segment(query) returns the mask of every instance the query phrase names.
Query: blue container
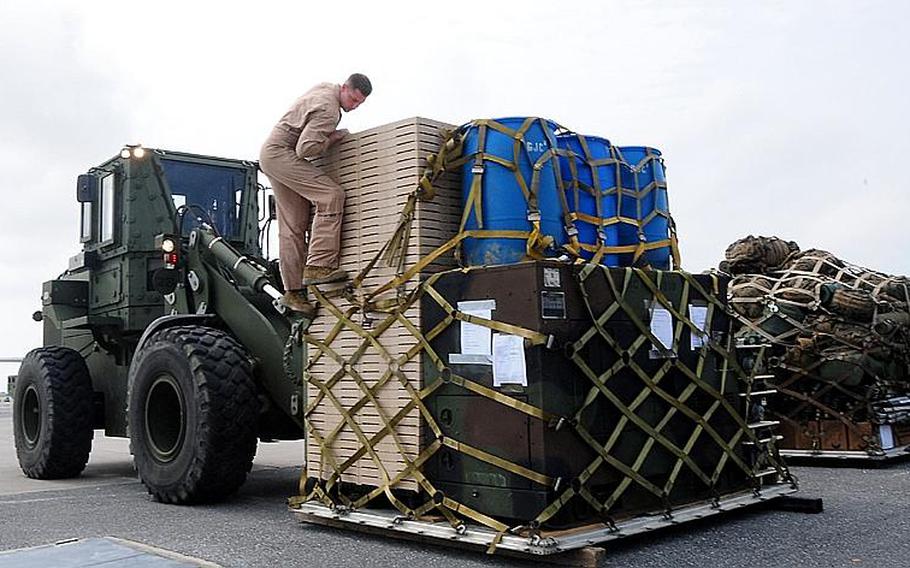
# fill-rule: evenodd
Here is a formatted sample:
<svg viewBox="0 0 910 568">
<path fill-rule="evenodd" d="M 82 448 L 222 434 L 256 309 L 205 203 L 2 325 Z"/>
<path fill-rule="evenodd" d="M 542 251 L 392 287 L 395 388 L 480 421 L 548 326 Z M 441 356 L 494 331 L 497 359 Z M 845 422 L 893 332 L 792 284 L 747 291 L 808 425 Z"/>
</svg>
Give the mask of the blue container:
<svg viewBox="0 0 910 568">
<path fill-rule="evenodd" d="M 669 240 L 669 210 L 666 180 L 660 151 L 653 148 L 633 146 L 617 148 L 616 154 L 623 162 L 620 166 L 620 174 L 622 190 L 619 200 L 619 208 L 623 217 L 637 220 L 641 225 L 641 230 L 629 224 L 619 224 L 619 240 L 622 245 L 635 245 L 642 239 L 647 243 Z M 660 248 L 648 251 L 642 256 L 654 269 L 669 269 L 671 253 L 669 244 Z M 633 254 L 623 255 L 620 261 L 625 265 L 631 265 Z"/>
<path fill-rule="evenodd" d="M 532 224 L 528 218 L 528 202 L 517 179 L 519 175 L 527 187 L 531 189 L 534 166 L 555 144 L 555 123 L 542 119 L 535 119 L 517 143 L 515 137 L 487 127 L 483 149 L 479 148 L 479 126 L 472 124 L 467 126 L 464 132 L 464 156 L 474 155 L 479 151 L 516 165 L 516 172 L 490 159 L 483 159 L 482 188 L 482 224 L 478 222 L 476 209 L 472 207 L 465 225 L 465 230 L 489 230 L 532 231 Z M 554 256 L 566 241 L 562 204 L 560 199 L 555 156 L 540 163 L 538 194 L 541 233 L 554 237 L 554 248 L 549 252 Z M 462 261 L 469 266 L 504 264 L 515 263 L 526 259 L 526 240 L 511 238 L 469 238 L 462 242 Z M 467 203 L 474 178 L 474 160 L 469 160 L 462 168 L 462 200 L 465 207 L 471 206 Z M 494 120 L 502 126 L 517 131 L 528 120 L 522 116 Z"/>
<path fill-rule="evenodd" d="M 557 136 L 557 144 L 559 148 L 574 153 L 574 158 L 560 155 L 560 172 L 565 190 L 569 211 L 601 219 L 608 219 L 617 217 L 617 181 L 618 166 L 617 162 L 591 165 L 601 160 L 611 160 L 613 156 L 609 140 L 600 137 L 579 135 L 574 133 Z M 602 244 L 609 246 L 619 246 L 619 230 L 616 224 L 603 225 L 579 218 L 575 223 L 580 243 L 595 246 Z M 613 267 L 619 266 L 619 256 L 615 254 L 604 254 L 601 264 Z M 594 253 L 584 250 L 580 250 L 582 257 L 588 259 L 592 258 Z M 600 212 L 597 208 L 598 196 L 600 201 Z"/>
</svg>

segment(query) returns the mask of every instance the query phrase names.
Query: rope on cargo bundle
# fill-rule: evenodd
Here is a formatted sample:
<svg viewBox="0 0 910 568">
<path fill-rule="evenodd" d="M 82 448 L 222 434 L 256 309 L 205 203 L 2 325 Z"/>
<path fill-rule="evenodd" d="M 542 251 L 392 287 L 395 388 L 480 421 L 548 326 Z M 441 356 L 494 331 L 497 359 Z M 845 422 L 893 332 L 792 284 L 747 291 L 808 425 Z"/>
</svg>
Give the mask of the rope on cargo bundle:
<svg viewBox="0 0 910 568">
<path fill-rule="evenodd" d="M 619 148 L 611 147 L 611 158 L 595 158 L 591 151 L 586 136 L 574 134 L 582 149 L 582 156 L 578 155 L 571 150 L 560 149 L 559 153 L 571 159 L 567 160 L 569 165 L 575 202 L 578 203 L 579 191 L 583 191 L 595 198 L 596 217 L 577 210 L 571 213 L 573 230 L 575 219 L 597 226 L 600 246 L 578 242 L 576 229 L 572 238 L 572 245 L 576 251 L 581 250 L 598 255 L 632 253 L 634 265 L 645 252 L 669 246 L 674 267 L 679 268 L 681 264 L 675 222 L 671 216 L 655 208 L 646 216 L 642 216 L 642 201 L 647 195 L 667 188 L 667 183 L 656 178 L 644 187 L 638 186 L 638 175 L 632 176 L 636 184 L 631 188 L 624 187 L 618 166 L 615 170 L 614 188 L 605 190 L 607 180 L 601 180 L 599 168 L 603 166 L 623 165 L 635 174 L 649 167 L 656 169 L 659 163 L 663 168 L 663 159 L 649 147 L 645 156 L 638 163 L 632 164 L 627 161 Z M 630 225 L 638 230 L 640 240 L 636 245 L 614 246 L 606 245 L 602 230 L 616 224 Z M 643 227 L 659 216 L 666 216 L 670 233 L 668 238 L 648 243 L 643 235 Z M 582 182 L 577 171 L 577 160 L 583 161 L 591 169 L 593 185 L 589 186 Z M 609 216 L 604 213 L 603 198 L 612 195 L 616 196 L 616 216 Z M 632 218 L 622 215 L 624 199 L 634 199 L 637 217 Z"/>
<path fill-rule="evenodd" d="M 456 319 L 523 336 L 533 344 L 544 344 L 548 338 L 535 332 L 459 312 L 449 305 L 433 290 L 430 294 L 439 299 L 449 315 L 441 324 L 424 336 L 401 314 L 419 298 L 419 294 L 411 294 L 400 308 L 391 313 L 373 331 L 367 331 L 350 319 L 356 307 L 343 314 L 318 289 L 314 289 L 315 298 L 331 311 L 338 321 L 324 342 L 307 334 L 306 340 L 315 351 L 310 366 L 324 356 L 334 359 L 342 366 L 325 384 L 309 376 L 308 382 L 320 391 L 308 404 L 304 415 L 309 416 L 326 398 L 343 418 L 340 424 L 323 436 L 308 420 L 308 432 L 321 448 L 328 449 L 345 426 L 355 433 L 361 444 L 360 449 L 340 464 L 332 458 L 332 451 L 322 451 L 321 455 L 329 461 L 330 475 L 300 499 L 292 500 L 292 504 L 316 498 L 330 506 L 337 506 L 331 495 L 336 494 L 344 506 L 355 508 L 364 506 L 382 493 L 400 512 L 415 518 L 434 510 L 441 513 L 455 526 L 460 523 L 455 514 L 462 515 L 497 531 L 499 536 L 491 543 L 491 552 L 509 527 L 461 503 L 457 503 L 435 489 L 419 470 L 420 466 L 443 445 L 460 452 L 489 461 L 506 470 L 539 483 L 553 483 L 548 477 L 458 441 L 445 437 L 422 401 L 447 381 L 527 413 L 545 419 L 551 418 L 534 407 L 451 373 L 445 373 L 445 365 L 429 346 L 429 342 Z M 343 496 L 340 484 L 343 474 L 367 453 L 380 471 L 384 481 L 382 486 L 354 501 Z M 395 426 L 416 407 L 437 439 L 412 460 L 395 435 Z M 439 380 L 418 392 L 400 370 L 404 363 L 418 355 L 424 349 L 441 373 Z M 404 325 L 418 341 L 403 359 L 394 360 L 376 339 L 396 322 Z M 386 416 L 375 399 L 374 394 L 395 376 L 411 396 L 410 402 L 393 417 Z M 353 367 L 368 347 L 378 350 L 389 363 L 389 367 L 374 385 L 369 386 Z M 413 510 L 394 497 L 391 489 L 407 477 L 414 477 L 431 500 Z M 392 436 L 407 467 L 391 479 L 374 447 L 388 436 Z M 364 340 L 349 360 L 344 360 L 330 345 L 343 326 L 353 330 Z M 347 376 L 352 377 L 364 396 L 350 408 L 344 407 L 331 391 L 332 387 Z M 368 439 L 353 416 L 369 403 L 382 419 L 383 428 Z M 429 290 L 441 273 L 429 279 L 424 288 Z"/>
</svg>

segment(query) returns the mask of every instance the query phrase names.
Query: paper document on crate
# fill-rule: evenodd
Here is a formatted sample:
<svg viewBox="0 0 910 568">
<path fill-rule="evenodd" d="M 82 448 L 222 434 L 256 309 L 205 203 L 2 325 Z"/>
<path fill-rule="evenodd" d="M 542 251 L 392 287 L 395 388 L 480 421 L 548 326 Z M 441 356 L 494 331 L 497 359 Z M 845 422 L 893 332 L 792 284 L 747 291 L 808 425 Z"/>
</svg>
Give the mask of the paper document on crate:
<svg viewBox="0 0 910 568">
<path fill-rule="evenodd" d="M 693 329 L 691 333 L 690 348 L 694 351 L 706 344 L 706 340 L 705 333 L 707 332 L 706 327 L 708 308 L 707 306 L 699 306 L 690 304 L 688 307 L 689 311 L 689 317 L 701 333 L 699 334 Z"/>
<path fill-rule="evenodd" d="M 493 337 L 493 383 L 494 387 L 506 384 L 520 384 L 527 387 L 527 377 L 524 347 L 524 339 L 519 336 L 496 333 Z"/>
<path fill-rule="evenodd" d="M 492 354 L 491 347 L 491 340 L 492 330 L 484 326 L 462 321 L 460 325 L 461 336 L 460 341 L 461 355 L 483 355 L 488 356 Z M 473 300 L 457 302 L 457 310 L 465 314 L 490 320 L 495 306 L 495 300 Z"/>
<path fill-rule="evenodd" d="M 665 350 L 673 350 L 673 325 L 672 316 L 668 309 L 656 307 L 651 310 L 651 321 L 650 328 L 651 332 L 658 340 Z"/>
</svg>

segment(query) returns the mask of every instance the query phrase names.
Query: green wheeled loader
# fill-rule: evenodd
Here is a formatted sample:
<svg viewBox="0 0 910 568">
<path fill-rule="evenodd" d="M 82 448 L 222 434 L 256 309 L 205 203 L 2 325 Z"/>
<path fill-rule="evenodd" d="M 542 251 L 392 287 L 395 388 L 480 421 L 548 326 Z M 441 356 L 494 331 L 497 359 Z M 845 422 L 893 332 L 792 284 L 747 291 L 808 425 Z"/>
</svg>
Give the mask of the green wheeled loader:
<svg viewBox="0 0 910 568">
<path fill-rule="evenodd" d="M 139 477 L 157 501 L 181 504 L 221 499 L 239 489 L 250 469 L 258 440 L 301 439 L 304 435 L 300 373 L 303 357 L 299 336 L 307 322 L 277 303 L 282 293 L 277 267 L 262 258 L 263 221 L 267 225 L 273 209 L 257 180 L 257 163 L 127 146 L 121 153 L 77 178 L 77 199 L 81 208 L 80 252 L 61 276 L 43 284 L 42 308 L 33 318 L 43 322 L 43 346 L 28 353 L 20 366 L 14 408 L 15 443 L 21 468 L 27 476 L 39 479 L 79 476 L 87 463 L 95 429 L 103 429 L 106 436 L 128 437 Z"/>
</svg>

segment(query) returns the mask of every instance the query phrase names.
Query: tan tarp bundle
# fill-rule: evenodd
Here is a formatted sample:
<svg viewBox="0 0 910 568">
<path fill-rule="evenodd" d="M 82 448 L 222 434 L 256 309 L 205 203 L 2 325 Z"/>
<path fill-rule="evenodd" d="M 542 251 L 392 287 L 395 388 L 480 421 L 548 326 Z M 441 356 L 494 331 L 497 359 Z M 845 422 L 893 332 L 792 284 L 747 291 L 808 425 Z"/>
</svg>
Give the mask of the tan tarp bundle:
<svg viewBox="0 0 910 568">
<path fill-rule="evenodd" d="M 796 426 L 809 420 L 826 418 L 840 420 L 851 428 L 856 422 L 870 420 L 870 404 L 882 399 L 906 395 L 910 387 L 910 279 L 869 270 L 846 262 L 825 251 L 814 249 L 800 251 L 796 244 L 773 237 L 755 237 L 749 236 L 730 245 L 719 268 L 734 275 L 730 288 L 730 304 L 742 325 L 740 337 L 770 343 L 778 348 L 777 385 L 784 395 L 775 404 L 780 417 Z"/>
</svg>

